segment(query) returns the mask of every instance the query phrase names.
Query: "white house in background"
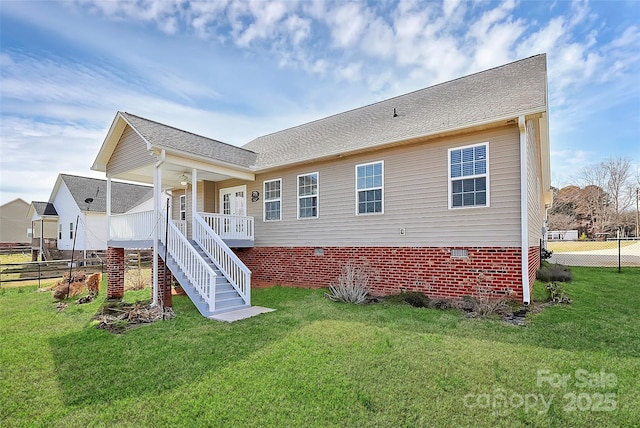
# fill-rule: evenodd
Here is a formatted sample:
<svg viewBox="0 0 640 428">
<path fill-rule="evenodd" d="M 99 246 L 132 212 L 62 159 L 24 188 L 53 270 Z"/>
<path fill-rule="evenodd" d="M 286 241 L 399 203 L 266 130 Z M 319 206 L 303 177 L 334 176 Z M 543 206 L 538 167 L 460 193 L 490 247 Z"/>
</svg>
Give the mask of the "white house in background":
<svg viewBox="0 0 640 428">
<path fill-rule="evenodd" d="M 562 231 L 547 231 L 547 240 L 551 241 L 555 241 L 562 240 L 567 241 L 578 240 L 578 230 L 566 230 Z"/>
<path fill-rule="evenodd" d="M 105 180 L 66 174 L 59 174 L 48 202 L 32 202 L 27 215 L 36 230 L 45 231 L 43 238 L 37 245 L 40 253 L 48 253 L 44 249 L 44 238 L 55 239 L 57 248 L 64 258 L 70 256 L 75 243 L 75 250 L 81 252 L 86 257 L 88 252 L 103 251 L 107 249 L 108 222 L 106 213 L 107 185 Z M 133 213 L 153 209 L 152 187 L 142 185 L 118 182 L 114 182 L 111 186 L 112 197 L 111 202 L 111 214 Z M 45 225 L 55 223 L 54 236 L 47 236 L 46 231 L 51 229 Z"/>
</svg>

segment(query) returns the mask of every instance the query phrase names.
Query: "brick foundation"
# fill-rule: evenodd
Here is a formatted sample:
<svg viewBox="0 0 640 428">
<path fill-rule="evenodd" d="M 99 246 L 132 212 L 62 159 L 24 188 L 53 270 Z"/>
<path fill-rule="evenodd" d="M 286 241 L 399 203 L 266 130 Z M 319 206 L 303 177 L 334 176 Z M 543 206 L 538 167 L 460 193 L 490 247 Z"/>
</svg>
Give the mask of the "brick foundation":
<svg viewBox="0 0 640 428">
<path fill-rule="evenodd" d="M 386 295 L 406 291 L 420 291 L 431 297 L 447 297 L 454 298 L 476 295 L 480 285 L 489 287 L 497 295 L 522 300 L 521 266 L 522 260 L 520 247 L 454 247 L 460 249 L 468 250 L 468 257 L 451 257 L 451 248 L 430 247 L 255 247 L 237 250 L 237 254 L 252 272 L 252 282 L 253 286 L 286 285 L 312 287 L 326 287 L 336 280 L 343 266 L 350 262 L 355 265 L 364 267 L 369 272 L 369 283 L 373 294 Z M 530 248 L 530 267 L 535 257 Z"/>
<path fill-rule="evenodd" d="M 124 282 L 125 263 L 124 248 L 120 248 L 108 247 L 107 254 L 107 299 L 122 299 L 124 292 L 124 288 L 125 280 Z"/>
<path fill-rule="evenodd" d="M 530 290 L 531 300 L 533 300 L 533 291 L 534 285 L 536 278 L 536 273 L 539 267 L 541 262 L 540 257 L 540 247 L 537 246 L 533 247 L 529 247 L 528 252 L 528 264 L 529 284 Z"/>
</svg>

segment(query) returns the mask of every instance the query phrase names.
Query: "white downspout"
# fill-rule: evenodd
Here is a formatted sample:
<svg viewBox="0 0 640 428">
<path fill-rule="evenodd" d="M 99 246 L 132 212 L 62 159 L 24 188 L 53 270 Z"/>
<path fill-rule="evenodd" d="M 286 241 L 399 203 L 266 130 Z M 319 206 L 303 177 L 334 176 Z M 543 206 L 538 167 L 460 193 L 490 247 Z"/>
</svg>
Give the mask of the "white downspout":
<svg viewBox="0 0 640 428">
<path fill-rule="evenodd" d="M 191 239 L 194 239 L 193 233 L 195 224 L 194 221 L 197 211 L 197 169 L 193 168 L 192 171 L 192 216 L 191 220 L 192 224 L 192 235 Z"/>
<path fill-rule="evenodd" d="M 154 166 L 154 208 L 157 225 L 154 227 L 153 240 L 153 304 L 158 306 L 158 292 L 159 288 L 158 283 L 159 278 L 158 273 L 159 265 L 158 267 L 159 238 L 160 228 L 158 227 L 160 220 L 160 213 L 162 209 L 162 181 L 161 166 L 165 160 L 165 150 L 162 150 L 159 155 L 157 161 Z"/>
<path fill-rule="evenodd" d="M 520 132 L 520 164 L 521 204 L 521 248 L 522 256 L 521 273 L 523 292 L 523 304 L 530 304 L 530 290 L 528 266 L 529 259 L 528 254 L 528 181 L 527 156 L 527 142 L 526 121 L 524 116 L 518 116 L 518 124 Z"/>
</svg>

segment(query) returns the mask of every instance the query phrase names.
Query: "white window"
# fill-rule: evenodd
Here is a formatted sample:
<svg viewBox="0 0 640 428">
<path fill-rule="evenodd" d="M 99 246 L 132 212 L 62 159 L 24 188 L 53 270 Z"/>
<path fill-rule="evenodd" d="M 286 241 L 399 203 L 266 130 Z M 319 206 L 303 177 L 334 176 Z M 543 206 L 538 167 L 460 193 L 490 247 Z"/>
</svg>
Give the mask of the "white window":
<svg viewBox="0 0 640 428">
<path fill-rule="evenodd" d="M 297 187 L 298 205 L 298 218 L 318 218 L 318 187 L 319 175 L 317 171 L 306 175 L 300 175 L 297 177 L 298 183 Z"/>
<path fill-rule="evenodd" d="M 29 238 L 33 238 L 33 228 L 27 228 L 27 237 Z"/>
<path fill-rule="evenodd" d="M 58 227 L 58 239 L 61 240 L 62 240 L 63 230 L 63 226 L 60 222 L 59 224 Z"/>
<path fill-rule="evenodd" d="M 179 200 L 179 220 L 183 220 L 182 221 L 186 220 L 186 195 L 180 195 Z"/>
<path fill-rule="evenodd" d="M 73 229 L 74 224 L 75 223 L 71 222 L 69 224 L 69 239 L 73 240 L 73 234 L 74 230 Z"/>
<path fill-rule="evenodd" d="M 366 164 L 356 165 L 356 214 L 383 213 L 384 209 L 384 188 L 384 165 L 383 161 L 380 161 Z"/>
<path fill-rule="evenodd" d="M 281 220 L 281 195 L 282 179 L 276 179 L 272 180 L 264 181 L 264 189 L 263 193 L 264 197 L 264 214 L 263 221 L 274 221 Z"/>
<path fill-rule="evenodd" d="M 468 146 L 448 150 L 449 158 L 449 208 L 484 207 L 489 205 L 489 176 L 488 143 L 484 143 L 476 145 Z"/>
</svg>

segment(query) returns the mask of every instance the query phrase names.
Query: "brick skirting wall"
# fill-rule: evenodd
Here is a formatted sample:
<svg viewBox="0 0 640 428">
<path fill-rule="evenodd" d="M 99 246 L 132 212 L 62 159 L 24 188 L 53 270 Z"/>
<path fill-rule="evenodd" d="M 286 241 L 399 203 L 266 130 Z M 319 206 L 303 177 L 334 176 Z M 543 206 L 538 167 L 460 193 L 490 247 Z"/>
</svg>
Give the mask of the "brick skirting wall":
<svg viewBox="0 0 640 428">
<path fill-rule="evenodd" d="M 490 288 L 496 295 L 522 300 L 521 266 L 522 260 L 520 247 L 453 247 L 457 250 L 468 250 L 468 257 L 452 257 L 451 248 L 431 247 L 256 247 L 235 250 L 239 257 L 252 270 L 252 285 L 257 286 L 284 285 L 311 287 L 326 287 L 336 280 L 343 266 L 349 263 L 365 268 L 369 274 L 369 284 L 374 295 L 386 295 L 406 291 L 420 291 L 431 297 L 450 297 L 454 298 L 477 295 L 479 289 Z M 532 253 L 533 246 L 529 251 L 530 267 L 534 264 L 535 257 Z"/>
<path fill-rule="evenodd" d="M 531 301 L 533 300 L 533 291 L 534 285 L 536 278 L 536 273 L 540 266 L 540 249 L 539 245 L 534 247 L 529 247 L 528 254 L 528 261 L 529 285 L 530 289 Z"/>
</svg>

